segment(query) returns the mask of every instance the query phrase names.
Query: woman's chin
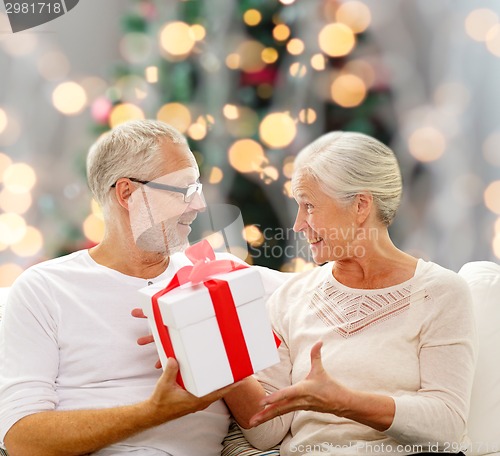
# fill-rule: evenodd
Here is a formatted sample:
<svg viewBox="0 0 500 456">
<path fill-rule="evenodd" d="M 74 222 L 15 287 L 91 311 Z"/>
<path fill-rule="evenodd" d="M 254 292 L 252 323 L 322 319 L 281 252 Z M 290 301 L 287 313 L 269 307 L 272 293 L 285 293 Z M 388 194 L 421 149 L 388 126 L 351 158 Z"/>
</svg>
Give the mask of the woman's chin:
<svg viewBox="0 0 500 456">
<path fill-rule="evenodd" d="M 330 260 L 326 246 L 323 240 L 309 245 L 313 261 L 317 264 L 322 264 L 326 262 L 331 261 Z"/>
</svg>

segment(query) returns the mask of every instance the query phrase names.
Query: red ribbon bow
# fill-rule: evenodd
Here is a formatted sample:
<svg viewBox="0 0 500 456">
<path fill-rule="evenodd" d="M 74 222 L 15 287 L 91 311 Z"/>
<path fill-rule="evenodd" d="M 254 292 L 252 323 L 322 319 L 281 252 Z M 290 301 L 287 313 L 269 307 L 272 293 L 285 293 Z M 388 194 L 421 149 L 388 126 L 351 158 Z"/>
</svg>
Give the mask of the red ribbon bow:
<svg viewBox="0 0 500 456">
<path fill-rule="evenodd" d="M 234 382 L 253 374 L 253 369 L 243 333 L 229 286 L 226 281 L 209 278 L 215 274 L 226 273 L 247 268 L 247 265 L 228 260 L 216 260 L 214 252 L 208 241 L 204 240 L 189 247 L 185 252 L 186 256 L 193 262 L 193 266 L 186 266 L 180 269 L 165 288 L 157 293 L 152 298 L 153 316 L 164 349 L 167 357 L 175 358 L 175 354 L 167 327 L 163 322 L 158 303 L 159 298 L 179 286 L 189 282 L 195 284 L 203 281 L 209 292 L 215 310 L 215 314 L 231 369 Z M 180 371 L 177 377 L 177 383 L 184 387 Z"/>
</svg>

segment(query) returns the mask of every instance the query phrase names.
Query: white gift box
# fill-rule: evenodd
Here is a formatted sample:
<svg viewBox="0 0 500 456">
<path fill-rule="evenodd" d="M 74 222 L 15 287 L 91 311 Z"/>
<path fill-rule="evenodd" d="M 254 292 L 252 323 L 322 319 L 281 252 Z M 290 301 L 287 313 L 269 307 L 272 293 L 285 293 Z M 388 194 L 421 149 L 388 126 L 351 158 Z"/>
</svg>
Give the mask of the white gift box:
<svg viewBox="0 0 500 456">
<path fill-rule="evenodd" d="M 226 301 L 223 306 L 236 307 L 236 311 L 246 347 L 251 364 L 251 374 L 271 366 L 279 362 L 276 343 L 267 314 L 265 303 L 263 299 L 264 289 L 259 273 L 251 268 L 247 268 L 226 273 L 214 275 L 205 282 L 193 285 L 190 282 L 172 290 L 158 298 L 158 307 L 164 324 L 167 328 L 175 355 L 179 365 L 182 378 L 186 390 L 199 397 L 242 379 L 234 377 L 209 290 L 206 285 L 212 278 L 228 283 L 234 305 Z M 168 282 L 159 283 L 139 290 L 142 298 L 142 308 L 149 321 L 163 368 L 166 366 L 167 356 L 163 347 L 153 313 L 152 297 L 167 286 Z"/>
</svg>

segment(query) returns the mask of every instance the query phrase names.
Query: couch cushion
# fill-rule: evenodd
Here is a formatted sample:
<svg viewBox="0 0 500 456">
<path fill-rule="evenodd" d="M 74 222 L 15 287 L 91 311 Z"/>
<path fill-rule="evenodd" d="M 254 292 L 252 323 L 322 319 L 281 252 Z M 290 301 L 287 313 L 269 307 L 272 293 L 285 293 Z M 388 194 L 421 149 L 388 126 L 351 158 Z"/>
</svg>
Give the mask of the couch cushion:
<svg viewBox="0 0 500 456">
<path fill-rule="evenodd" d="M 458 273 L 468 282 L 472 292 L 474 309 L 478 332 L 478 359 L 472 393 L 468 425 L 469 435 L 473 443 L 471 455 L 500 454 L 500 266 L 491 262 L 482 261 L 466 263 Z"/>
<path fill-rule="evenodd" d="M 223 442 L 223 449 L 220 456 L 279 456 L 279 445 L 267 451 L 261 451 L 252 446 L 246 439 L 237 424 L 233 421 L 230 426 L 229 431 Z"/>
</svg>

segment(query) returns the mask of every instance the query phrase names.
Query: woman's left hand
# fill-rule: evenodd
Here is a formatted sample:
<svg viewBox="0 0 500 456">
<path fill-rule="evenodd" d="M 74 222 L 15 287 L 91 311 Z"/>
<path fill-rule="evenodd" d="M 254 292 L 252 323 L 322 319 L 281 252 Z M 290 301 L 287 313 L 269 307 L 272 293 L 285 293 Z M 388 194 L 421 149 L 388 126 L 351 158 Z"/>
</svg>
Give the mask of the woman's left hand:
<svg viewBox="0 0 500 456">
<path fill-rule="evenodd" d="M 308 410 L 328 413 L 341 414 L 348 401 L 350 390 L 337 382 L 326 372 L 322 364 L 321 353 L 322 342 L 318 342 L 311 348 L 311 369 L 307 377 L 303 380 L 291 386 L 271 394 L 264 399 L 261 403 L 266 408 L 253 416 L 250 420 L 250 425 L 253 427 L 263 423 L 276 417 L 297 410 Z"/>
</svg>

